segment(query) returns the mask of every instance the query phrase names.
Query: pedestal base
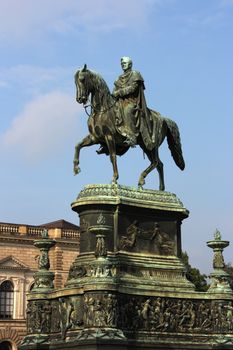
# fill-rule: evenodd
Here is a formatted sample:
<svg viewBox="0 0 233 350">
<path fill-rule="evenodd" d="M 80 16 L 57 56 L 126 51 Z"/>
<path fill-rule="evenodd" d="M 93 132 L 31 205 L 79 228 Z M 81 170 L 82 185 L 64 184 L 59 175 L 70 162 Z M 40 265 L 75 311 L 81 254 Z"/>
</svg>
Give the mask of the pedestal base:
<svg viewBox="0 0 233 350">
<path fill-rule="evenodd" d="M 22 350 L 43 349 L 47 346 L 51 349 L 69 350 L 94 349 L 114 349 L 140 350 L 145 348 L 152 349 L 222 349 L 233 348 L 233 316 L 232 295 L 228 293 L 204 293 L 196 292 L 193 285 L 186 279 L 184 267 L 180 260 L 181 250 L 181 221 L 188 216 L 188 212 L 174 194 L 159 191 L 141 190 L 115 185 L 92 185 L 85 187 L 71 207 L 79 214 L 81 234 L 80 241 L 80 253 L 72 264 L 65 288 L 42 294 L 34 294 L 29 295 L 28 318 L 28 335 L 21 347 Z M 41 343 L 41 334 L 38 342 L 39 333 L 44 333 L 48 336 Z"/>
</svg>

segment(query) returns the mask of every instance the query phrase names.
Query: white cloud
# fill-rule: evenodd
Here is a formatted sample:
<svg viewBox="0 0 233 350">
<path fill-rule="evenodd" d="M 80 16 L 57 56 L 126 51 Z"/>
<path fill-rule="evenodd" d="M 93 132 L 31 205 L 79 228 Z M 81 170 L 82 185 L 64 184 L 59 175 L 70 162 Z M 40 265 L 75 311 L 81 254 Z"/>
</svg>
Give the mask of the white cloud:
<svg viewBox="0 0 233 350">
<path fill-rule="evenodd" d="M 14 119 L 10 128 L 1 138 L 1 147 L 6 151 L 12 150 L 17 153 L 19 153 L 31 163 L 37 163 L 44 158 L 47 158 L 53 154 L 57 154 L 66 147 L 67 141 L 77 133 L 79 114 L 81 111 L 81 106 L 75 103 L 73 96 L 57 91 L 55 91 L 38 97 L 26 105 L 21 113 Z"/>
<path fill-rule="evenodd" d="M 180 15 L 176 18 L 179 20 L 182 19 L 185 23 L 192 27 L 197 28 L 202 30 L 208 28 L 225 27 L 232 23 L 232 14 L 229 7 L 233 5 L 233 0 L 218 0 L 218 1 L 210 3 L 210 5 L 201 7 L 199 11 L 189 12 L 191 13 L 185 13 L 185 15 Z"/>
<path fill-rule="evenodd" d="M 35 41 L 43 34 L 49 32 L 73 32 L 80 34 L 90 31 L 95 33 L 99 31 L 107 31 L 122 28 L 134 29 L 142 30 L 142 26 L 146 24 L 148 18 L 155 4 L 161 3 L 161 0 L 117 0 L 59 0 L 42 0 L 38 1 L 24 0 L 9 0 L 1 2 L 0 21 L 0 41 L 4 41 L 10 44 L 12 40 L 20 44 L 25 40 L 31 40 Z"/>
<path fill-rule="evenodd" d="M 72 81 L 74 73 L 70 68 L 56 67 L 42 67 L 30 65 L 18 65 L 7 68 L 0 69 L 0 87 L 7 87 L 20 88 L 22 92 L 29 93 L 40 94 L 49 91 L 55 87 L 53 86 L 58 86 L 63 89 L 65 84 L 69 81 L 69 86 L 74 87 L 74 82 L 72 85 Z"/>
</svg>

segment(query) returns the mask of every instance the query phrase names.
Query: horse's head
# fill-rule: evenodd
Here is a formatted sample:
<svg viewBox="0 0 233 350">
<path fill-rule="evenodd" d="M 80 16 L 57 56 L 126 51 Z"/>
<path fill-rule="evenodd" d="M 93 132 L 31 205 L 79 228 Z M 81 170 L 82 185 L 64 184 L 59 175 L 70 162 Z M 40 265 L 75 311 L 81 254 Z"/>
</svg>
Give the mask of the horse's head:
<svg viewBox="0 0 233 350">
<path fill-rule="evenodd" d="M 87 65 L 85 64 L 83 68 L 77 71 L 75 75 L 76 93 L 76 99 L 78 103 L 81 103 L 86 104 L 90 91 L 88 79 L 88 74 Z"/>
<path fill-rule="evenodd" d="M 106 83 L 102 77 L 97 73 L 92 70 L 88 69 L 85 63 L 84 67 L 76 72 L 75 77 L 76 91 L 77 89 L 76 98 L 77 102 L 80 103 L 86 104 L 88 100 L 89 95 L 91 95 L 91 102 L 92 110 L 96 111 L 102 109 L 106 110 L 110 109 L 113 104 L 112 97 L 110 93 L 109 89 Z"/>
</svg>

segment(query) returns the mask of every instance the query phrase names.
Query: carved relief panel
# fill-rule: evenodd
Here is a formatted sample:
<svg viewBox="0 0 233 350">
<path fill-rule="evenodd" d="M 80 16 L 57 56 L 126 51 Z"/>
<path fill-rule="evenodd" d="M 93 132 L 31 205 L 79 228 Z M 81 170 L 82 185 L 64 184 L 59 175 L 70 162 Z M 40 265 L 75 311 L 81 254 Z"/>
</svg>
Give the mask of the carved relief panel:
<svg viewBox="0 0 233 350">
<path fill-rule="evenodd" d="M 134 331 L 139 330 L 149 330 L 153 331 L 181 333 L 186 332 L 198 333 L 203 332 L 207 334 L 210 333 L 221 333 L 233 331 L 233 305 L 232 301 L 207 301 L 201 300 L 179 299 L 156 297 L 139 297 L 135 296 L 131 297 L 125 295 L 120 297 L 120 302 L 118 324 L 123 329 L 130 329 Z"/>
<path fill-rule="evenodd" d="M 84 296 L 84 327 L 116 327 L 117 325 L 118 307 L 118 303 L 117 298 L 115 294 L 110 292 L 108 293 L 100 293 L 102 294 L 94 293 L 89 293 Z"/>
<path fill-rule="evenodd" d="M 123 250 L 135 252 L 141 252 L 152 253 L 160 255 L 176 255 L 177 253 L 176 226 L 176 222 L 160 222 L 154 221 L 144 222 L 136 219 L 131 222 L 126 224 L 126 226 L 121 226 L 121 231 L 119 235 L 118 244 L 118 249 Z"/>
</svg>

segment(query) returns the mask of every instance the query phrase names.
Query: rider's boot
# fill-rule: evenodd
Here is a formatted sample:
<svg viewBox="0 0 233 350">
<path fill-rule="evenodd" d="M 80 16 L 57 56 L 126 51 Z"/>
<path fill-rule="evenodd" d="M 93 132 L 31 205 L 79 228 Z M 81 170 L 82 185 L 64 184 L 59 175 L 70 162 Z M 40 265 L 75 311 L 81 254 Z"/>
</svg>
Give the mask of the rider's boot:
<svg viewBox="0 0 233 350">
<path fill-rule="evenodd" d="M 104 154 L 108 155 L 109 153 L 108 149 L 105 145 L 101 145 L 99 149 L 97 150 L 96 151 L 97 154 Z"/>
</svg>

